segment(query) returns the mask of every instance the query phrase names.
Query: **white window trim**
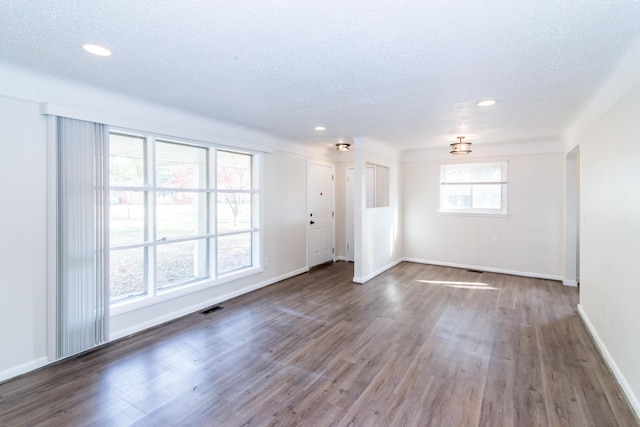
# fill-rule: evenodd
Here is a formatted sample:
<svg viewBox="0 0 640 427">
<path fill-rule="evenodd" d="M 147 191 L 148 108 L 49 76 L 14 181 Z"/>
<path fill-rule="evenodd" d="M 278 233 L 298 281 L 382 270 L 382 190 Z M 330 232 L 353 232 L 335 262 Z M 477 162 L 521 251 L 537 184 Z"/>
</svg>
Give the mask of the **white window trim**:
<svg viewBox="0 0 640 427">
<path fill-rule="evenodd" d="M 209 130 L 190 130 L 188 126 L 175 127 L 172 123 L 152 122 L 141 124 L 138 119 L 126 115 L 114 114 L 75 108 L 69 106 L 44 102 L 40 104 L 40 114 L 47 116 L 58 116 L 99 123 L 108 124 L 110 129 L 134 134 L 145 133 L 150 133 L 162 138 L 177 139 L 184 141 L 191 141 L 197 144 L 205 143 L 214 145 L 218 148 L 258 153 L 273 153 L 273 148 L 269 146 L 250 142 L 245 140 L 226 137 L 218 137 Z M 194 128 L 199 123 L 193 122 Z M 177 137 L 168 135 L 179 135 Z"/>
<path fill-rule="evenodd" d="M 142 297 L 130 300 L 122 300 L 110 306 L 110 314 L 112 317 L 144 308 L 157 304 L 201 291 L 260 273 L 264 271 L 264 266 L 255 266 L 248 269 L 234 272 L 220 276 L 216 279 L 207 279 L 164 291 L 155 295 L 154 297 Z"/>
<path fill-rule="evenodd" d="M 260 273 L 264 271 L 264 231 L 262 226 L 264 213 L 264 200 L 263 151 L 256 151 L 241 147 L 232 147 L 225 145 L 172 136 L 167 136 L 152 132 L 133 130 L 110 126 L 108 132 L 139 137 L 150 138 L 153 145 L 157 141 L 175 143 L 252 155 L 253 159 L 253 168 L 255 189 L 239 191 L 258 195 L 258 202 L 254 208 L 254 217 L 255 221 L 251 229 L 240 232 L 225 232 L 213 235 L 199 236 L 199 238 L 208 238 L 243 233 L 257 234 L 257 241 L 252 247 L 252 266 L 244 269 L 232 271 L 218 275 L 215 262 L 211 264 L 210 277 L 205 279 L 172 288 L 165 289 L 160 292 L 156 289 L 150 289 L 147 295 L 129 299 L 123 299 L 110 304 L 110 313 L 111 317 L 134 311 L 224 284 Z M 144 189 L 149 190 L 148 186 L 146 184 Z M 214 193 L 218 193 L 216 188 Z M 215 252 L 210 255 L 214 256 Z M 190 238 L 186 240 L 194 240 Z"/>
<path fill-rule="evenodd" d="M 498 161 L 454 163 L 441 164 L 440 169 L 439 198 L 439 208 L 438 213 L 444 215 L 478 217 L 509 217 L 508 204 L 508 160 Z M 482 184 L 493 185 L 498 184 L 502 185 L 501 198 L 501 209 L 480 209 L 476 208 L 462 209 L 448 209 L 443 207 L 442 198 L 442 193 L 443 185 L 484 185 Z M 446 183 L 444 180 L 444 168 L 452 165 L 457 165 L 461 166 L 468 165 L 499 165 L 502 169 L 502 181 L 496 182 L 484 182 Z"/>
</svg>

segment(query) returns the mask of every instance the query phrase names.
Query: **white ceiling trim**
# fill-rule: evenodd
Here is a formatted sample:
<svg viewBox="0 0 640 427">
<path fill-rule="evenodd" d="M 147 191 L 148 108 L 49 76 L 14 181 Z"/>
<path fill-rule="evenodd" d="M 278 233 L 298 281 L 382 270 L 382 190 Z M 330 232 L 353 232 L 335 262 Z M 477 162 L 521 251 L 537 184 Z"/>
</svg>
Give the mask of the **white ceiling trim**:
<svg viewBox="0 0 640 427">
<path fill-rule="evenodd" d="M 537 139 L 525 141 L 472 145 L 472 153 L 468 155 L 451 155 L 449 147 L 435 147 L 423 149 L 411 150 L 407 150 L 403 152 L 402 161 L 407 162 L 438 160 L 461 161 L 461 160 L 473 162 L 477 159 L 491 157 L 498 157 L 553 153 L 562 153 L 566 152 L 566 145 L 563 139 L 557 138 L 550 138 L 546 139 Z"/>
<path fill-rule="evenodd" d="M 592 97 L 590 101 L 576 120 L 565 132 L 565 138 L 568 144 L 567 151 L 569 151 L 579 143 L 578 140 L 585 130 L 589 127 L 597 120 L 627 91 L 635 84 L 640 83 L 640 37 L 638 37 L 630 47 L 625 55 L 612 72 L 610 76 L 607 80 Z"/>
<path fill-rule="evenodd" d="M 243 149 L 256 152 L 271 153 L 274 149 L 262 145 L 247 143 L 239 141 L 235 141 L 232 143 L 227 140 L 217 138 L 206 135 L 200 132 L 181 129 L 170 130 L 165 127 L 160 131 L 151 126 L 141 126 L 131 119 L 87 110 L 74 108 L 51 103 L 40 103 L 40 110 L 41 114 L 69 118 L 103 124 L 113 127 L 125 129 L 135 132 L 148 132 L 156 134 L 161 134 L 165 137 L 208 143 L 227 148 Z"/>
</svg>

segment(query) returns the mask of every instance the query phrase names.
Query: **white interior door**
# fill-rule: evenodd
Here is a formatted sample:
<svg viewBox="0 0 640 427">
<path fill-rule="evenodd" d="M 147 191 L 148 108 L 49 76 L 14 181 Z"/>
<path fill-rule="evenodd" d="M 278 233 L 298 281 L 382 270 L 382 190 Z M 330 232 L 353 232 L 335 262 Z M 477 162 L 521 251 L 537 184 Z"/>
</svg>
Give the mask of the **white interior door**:
<svg viewBox="0 0 640 427">
<path fill-rule="evenodd" d="M 334 256 L 334 165 L 308 161 L 307 168 L 307 198 L 308 242 L 308 252 L 309 267 L 332 261 Z"/>
<path fill-rule="evenodd" d="M 355 214 L 354 209 L 354 184 L 355 172 L 353 167 L 351 167 L 346 169 L 346 189 L 345 193 L 346 199 L 345 235 L 346 245 L 346 260 L 354 263 L 354 218 Z"/>
</svg>

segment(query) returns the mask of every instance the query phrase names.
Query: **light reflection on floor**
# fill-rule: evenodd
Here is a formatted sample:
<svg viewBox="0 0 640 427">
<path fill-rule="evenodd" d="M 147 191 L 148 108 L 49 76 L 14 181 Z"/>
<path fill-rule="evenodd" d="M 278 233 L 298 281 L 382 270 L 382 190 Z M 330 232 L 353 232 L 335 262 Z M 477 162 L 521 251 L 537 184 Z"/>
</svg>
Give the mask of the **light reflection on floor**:
<svg viewBox="0 0 640 427">
<path fill-rule="evenodd" d="M 471 282 L 449 281 L 420 280 L 417 280 L 417 282 L 429 284 L 434 285 L 439 285 L 454 288 L 460 289 L 483 290 L 498 290 L 498 288 L 487 285 L 489 284 L 478 282 Z"/>
</svg>

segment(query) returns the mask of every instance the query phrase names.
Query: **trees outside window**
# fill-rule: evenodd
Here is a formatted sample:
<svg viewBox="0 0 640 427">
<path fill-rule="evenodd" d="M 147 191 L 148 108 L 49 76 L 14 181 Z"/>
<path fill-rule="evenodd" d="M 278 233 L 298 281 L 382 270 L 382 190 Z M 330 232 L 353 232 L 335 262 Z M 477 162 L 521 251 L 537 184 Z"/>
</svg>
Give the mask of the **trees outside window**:
<svg viewBox="0 0 640 427">
<path fill-rule="evenodd" d="M 258 263 L 257 237 L 260 232 L 257 225 L 259 191 L 254 171 L 259 157 L 252 153 L 229 151 L 208 145 L 165 140 L 149 135 L 135 135 L 113 131 L 110 135 L 110 284 L 112 304 L 145 298 L 153 298 L 162 293 L 196 283 L 215 283 L 226 275 L 256 267 Z"/>
</svg>

